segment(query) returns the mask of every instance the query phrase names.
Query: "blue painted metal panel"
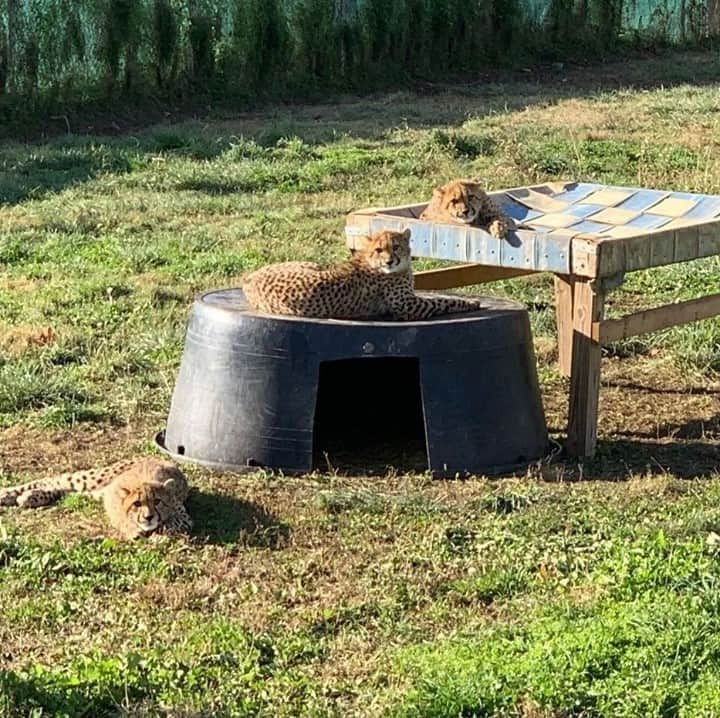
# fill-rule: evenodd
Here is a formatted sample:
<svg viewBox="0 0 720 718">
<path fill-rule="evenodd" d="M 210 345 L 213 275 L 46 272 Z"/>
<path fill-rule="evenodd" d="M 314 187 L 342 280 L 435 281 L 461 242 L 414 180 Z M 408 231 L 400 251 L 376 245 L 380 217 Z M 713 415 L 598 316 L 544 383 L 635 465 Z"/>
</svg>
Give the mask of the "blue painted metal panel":
<svg viewBox="0 0 720 718">
<path fill-rule="evenodd" d="M 528 232 L 522 239 L 516 237 L 501 243 L 501 266 L 520 269 L 534 269 L 535 263 L 536 233 L 532 233 Z"/>
<path fill-rule="evenodd" d="M 573 225 L 569 228 L 579 233 L 588 234 L 588 233 L 601 234 L 612 227 L 610 225 L 587 220 Z"/>
<path fill-rule="evenodd" d="M 409 223 L 411 231 L 411 248 L 414 256 L 423 257 L 432 257 L 432 243 L 433 229 L 431 223 L 414 221 Z"/>
<path fill-rule="evenodd" d="M 566 213 L 580 218 L 584 218 L 597 212 L 607 209 L 607 206 L 594 204 L 576 204 L 566 210 Z"/>
<path fill-rule="evenodd" d="M 641 189 L 637 191 L 635 195 L 617 206 L 618 209 L 638 211 L 642 212 L 667 197 L 669 193 L 665 191 Z"/>
<path fill-rule="evenodd" d="M 542 215 L 540 212 L 528 208 L 521 204 L 508 200 L 506 203 L 498 202 L 501 210 L 511 218 L 519 222 L 528 222 Z"/>
<path fill-rule="evenodd" d="M 496 238 L 491 238 L 489 234 L 472 232 L 470 236 L 469 261 L 494 266 L 502 266 L 502 257 L 501 253 L 504 242 L 499 242 Z"/>
<path fill-rule="evenodd" d="M 648 213 L 635 218 L 626 224 L 626 226 L 644 229 L 656 229 L 672 221 L 672 218 Z"/>
<path fill-rule="evenodd" d="M 434 236 L 432 242 L 432 256 L 439 259 L 444 259 L 460 261 L 468 261 L 467 250 L 466 228 L 440 224 L 434 224 Z"/>
<path fill-rule="evenodd" d="M 570 188 L 554 195 L 555 198 L 565 202 L 574 203 L 580 202 L 583 199 L 602 187 L 603 185 L 587 183 L 573 183 L 569 185 Z"/>
<path fill-rule="evenodd" d="M 570 247 L 571 239 L 566 236 L 559 236 L 551 232 L 543 232 L 537 231 L 537 239 L 536 265 L 539 270 L 557 271 L 552 268 L 565 266 L 569 267 L 570 261 Z"/>
<path fill-rule="evenodd" d="M 692 209 L 684 215 L 685 218 L 698 219 L 707 219 L 719 216 L 720 214 L 720 198 L 716 197 L 706 196 Z"/>
</svg>

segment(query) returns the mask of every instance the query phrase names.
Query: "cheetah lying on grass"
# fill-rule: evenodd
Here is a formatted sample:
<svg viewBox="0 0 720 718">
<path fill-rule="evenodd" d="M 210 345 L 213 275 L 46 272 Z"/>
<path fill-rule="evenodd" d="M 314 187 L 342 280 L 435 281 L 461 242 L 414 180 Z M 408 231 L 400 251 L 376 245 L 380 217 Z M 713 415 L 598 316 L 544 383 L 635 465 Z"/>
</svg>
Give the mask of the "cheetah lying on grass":
<svg viewBox="0 0 720 718">
<path fill-rule="evenodd" d="M 54 503 L 68 493 L 84 493 L 102 501 L 111 525 L 127 539 L 133 539 L 157 533 L 176 535 L 189 533 L 192 522 L 183 504 L 188 494 L 188 485 L 184 474 L 172 463 L 153 458 L 120 461 L 103 468 L 85 470 L 30 482 L 22 485 L 0 489 L 0 506 L 17 506 L 27 508 L 34 508 Z"/>
</svg>

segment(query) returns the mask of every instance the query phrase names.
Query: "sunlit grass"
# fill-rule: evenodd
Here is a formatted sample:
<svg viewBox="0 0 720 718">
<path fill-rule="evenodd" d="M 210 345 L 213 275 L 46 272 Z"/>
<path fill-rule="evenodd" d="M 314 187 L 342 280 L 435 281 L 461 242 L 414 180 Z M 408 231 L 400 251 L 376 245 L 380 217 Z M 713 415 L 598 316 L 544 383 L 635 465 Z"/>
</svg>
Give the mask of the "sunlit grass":
<svg viewBox="0 0 720 718">
<path fill-rule="evenodd" d="M 715 716 L 720 706 L 717 598 L 720 483 L 717 477 L 717 373 L 720 369 L 720 322 L 713 319 L 608 347 L 601 398 L 601 447 L 593 463 L 549 461 L 518 478 L 439 482 L 396 466 L 381 477 L 344 477 L 324 468 L 306 477 L 221 476 L 187 466 L 193 490 L 188 502 L 197 529 L 194 541 L 124 544 L 108 538 L 101 506 L 75 496 L 48 510 L 0 513 L 0 716 L 502 716 L 523 718 Z M 716 85 L 682 85 L 684 56 L 615 68 L 629 84 L 660 76 L 669 88 L 593 91 L 590 80 L 545 86 L 532 82 L 439 88 L 431 94 L 398 93 L 319 107 L 306 105 L 155 127 L 122 136 L 64 137 L 31 145 L 12 143 L 0 146 L 0 481 L 4 485 L 149 449 L 167 413 L 191 301 L 202 290 L 236 284 L 243 273 L 268 262 L 295 259 L 330 261 L 344 257 L 344 215 L 355 208 L 417 202 L 450 177 L 479 175 L 490 189 L 547 180 L 576 179 L 706 192 L 720 192 L 720 117 Z M 556 369 L 552 277 L 537 276 L 473 289 L 516 297 L 529 307 L 547 410 L 555 436 L 563 426 L 567 385 Z M 609 315 L 720 291 L 717 257 L 633 275 L 608 300 Z M 708 60 L 690 65 L 700 82 L 714 82 Z"/>
</svg>

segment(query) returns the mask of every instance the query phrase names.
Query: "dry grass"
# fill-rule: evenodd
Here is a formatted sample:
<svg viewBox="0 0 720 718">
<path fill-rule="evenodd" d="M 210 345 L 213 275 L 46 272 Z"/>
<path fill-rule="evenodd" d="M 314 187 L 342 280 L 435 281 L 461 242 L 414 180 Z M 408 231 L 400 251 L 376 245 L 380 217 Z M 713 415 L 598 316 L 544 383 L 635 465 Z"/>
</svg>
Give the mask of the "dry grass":
<svg viewBox="0 0 720 718">
<path fill-rule="evenodd" d="M 223 476 L 189 467 L 196 534 L 192 541 L 123 545 L 109 537 L 100 507 L 80 499 L 38 512 L 4 512 L 0 517 L 0 715 L 282 715 L 688 716 L 711 715 L 720 702 L 693 677 L 697 671 L 713 686 L 720 668 L 711 646 L 716 614 L 711 591 L 720 574 L 704 538 L 718 527 L 717 439 L 720 432 L 720 325 L 714 321 L 611 347 L 604 358 L 599 453 L 590 463 L 548 460 L 523 476 L 438 483 L 401 465 L 368 477 L 346 464 L 340 476 L 323 466 L 307 477 Z M 151 451 L 151 438 L 165 419 L 191 297 L 202 289 L 235 283 L 242 273 L 270 260 L 340 258 L 343 215 L 356 207 L 416 201 L 450 176 L 481 175 L 492 188 L 567 177 L 711 192 L 720 190 L 717 98 L 708 55 L 686 54 L 551 76 L 412 92 L 185 121 L 117 137 L 65 137 L 44 144 L 0 146 L 0 356 L 0 482 L 4 484 Z M 558 440 L 566 421 L 567 382 L 557 374 L 550 280 L 536 277 L 487 287 L 530 304 L 547 419 Z M 716 259 L 633 276 L 611 299 L 610 312 L 719 290 Z M 573 636 L 586 636 L 587 650 L 572 644 Z"/>
</svg>

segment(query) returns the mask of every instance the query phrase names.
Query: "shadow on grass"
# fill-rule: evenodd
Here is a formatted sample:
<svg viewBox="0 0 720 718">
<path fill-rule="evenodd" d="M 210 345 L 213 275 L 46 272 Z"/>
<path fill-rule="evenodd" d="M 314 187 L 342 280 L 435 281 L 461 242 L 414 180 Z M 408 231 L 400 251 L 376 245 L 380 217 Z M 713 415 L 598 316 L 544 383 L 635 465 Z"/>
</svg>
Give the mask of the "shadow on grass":
<svg viewBox="0 0 720 718">
<path fill-rule="evenodd" d="M 702 479 L 714 477 L 720 468 L 720 448 L 716 442 L 700 441 L 682 441 L 670 440 L 666 442 L 625 439 L 605 439 L 599 441 L 596 457 L 582 462 L 581 475 L 577 478 L 622 481 L 634 475 L 651 476 L 668 475 L 683 479 Z M 569 459 L 567 464 L 571 471 L 577 471 L 577 464 L 573 467 Z"/>
<path fill-rule="evenodd" d="M 103 172 L 110 171 L 119 175 L 130 170 L 130 163 L 119 151 L 100 154 L 89 147 L 82 149 L 50 148 L 41 153 L 28 153 L 18 150 L 11 156 L 3 158 L 0 154 L 0 204 L 15 204 L 27 199 L 36 199 L 50 192 L 58 192 L 68 187 L 86 182 Z"/>
<path fill-rule="evenodd" d="M 685 52 L 563 70 L 536 67 L 529 72 L 493 71 L 460 84 L 440 83 L 411 83 L 407 92 L 377 94 L 364 97 L 332 98 L 321 105 L 308 103 L 282 107 L 282 115 L 278 117 L 278 104 L 252 113 L 240 114 L 230 107 L 231 119 L 217 122 L 221 135 L 190 127 L 180 130 L 168 124 L 158 125 L 159 116 L 145 108 L 133 109 L 125 119 L 119 119 L 114 109 L 110 125 L 100 116 L 94 124 L 70 118 L 67 126 L 83 128 L 78 134 L 59 139 L 57 145 L 14 147 L 0 154 L 0 203 L 16 203 L 90 180 L 102 173 L 122 174 L 147 163 L 158 153 L 175 153 L 207 161 L 227 150 L 235 133 L 271 147 L 277 139 L 293 136 L 310 143 L 317 141 L 331 142 L 333 137 L 349 133 L 357 139 L 378 139 L 397 127 L 424 129 L 462 124 L 469 118 L 520 110 L 536 104 L 544 105 L 570 98 L 591 98 L 617 88 L 649 89 L 687 84 L 699 87 L 716 83 L 720 62 L 712 52 Z M 216 194 L 244 191 L 242 187 L 212 183 L 203 186 L 202 182 L 186 188 Z M 38 139 L 58 133 L 59 126 L 42 130 L 17 127 L 13 137 Z M 166 123 L 198 118 L 197 107 L 191 112 L 180 108 L 175 115 L 162 116 Z M 155 125 L 153 130 L 132 138 L 130 133 Z M 82 145 L 82 136 L 94 134 L 93 139 Z M 6 127 L 0 138 L 8 138 Z"/>
<path fill-rule="evenodd" d="M 195 490 L 190 493 L 187 502 L 187 508 L 194 521 L 194 535 L 205 539 L 210 543 L 218 545 L 241 543 L 248 546 L 261 548 L 280 549 L 287 545 L 291 532 L 290 527 L 264 508 L 260 506 L 220 493 L 211 493 Z"/>
<path fill-rule="evenodd" d="M 704 386 L 693 386 L 689 387 L 685 386 L 679 389 L 675 389 L 668 387 L 649 386 L 630 381 L 613 380 L 612 387 L 637 391 L 644 393 L 664 395 L 674 394 L 678 396 L 687 396 L 696 395 L 713 396 L 720 399 L 720 390 L 711 388 Z"/>
<path fill-rule="evenodd" d="M 204 136 L 201 132 L 189 130 L 180 132 L 161 127 L 138 137 L 110 138 L 106 136 L 88 137 L 70 136 L 42 145 L 0 145 L 0 205 L 19 203 L 27 199 L 37 199 L 89 181 L 101 175 L 123 175 L 146 167 L 159 155 L 181 156 L 199 160 L 211 160 L 226 150 L 230 143 L 230 137 L 221 142 Z"/>
<path fill-rule="evenodd" d="M 254 191 L 244 187 L 240 182 L 229 182 L 221 180 L 206 180 L 194 179 L 181 182 L 175 188 L 179 191 L 183 191 L 202 192 L 212 196 L 223 196 L 236 194 L 245 191 Z"/>
<path fill-rule="evenodd" d="M 629 430 L 613 430 L 613 436 L 631 441 L 636 440 L 642 445 L 648 441 L 656 441 L 666 437 L 674 442 L 673 446 L 680 447 L 686 446 L 688 442 L 694 442 L 701 446 L 710 441 L 716 441 L 720 436 L 720 413 L 705 419 L 690 419 L 683 421 L 659 421 L 650 429 L 640 427 Z M 675 389 L 669 385 L 654 386 L 650 384 L 615 379 L 609 385 L 616 389 L 620 389 L 629 393 L 627 400 L 630 401 L 631 393 L 661 397 L 655 402 L 679 403 L 686 399 L 699 396 L 710 397 L 720 401 L 720 390 L 702 385 L 685 385 Z M 657 446 L 667 446 L 663 442 Z"/>
<path fill-rule="evenodd" d="M 656 439 L 660 436 L 666 436 L 674 440 L 685 441 L 716 441 L 720 435 L 720 415 L 704 420 L 691 420 L 681 423 L 662 423 L 658 425 L 657 430 L 652 432 L 640 430 L 614 432 L 615 436 L 631 438 Z"/>
<path fill-rule="evenodd" d="M 108 696 L 104 701 L 88 701 L 81 688 L 67 689 L 66 687 L 48 688 L 42 685 L 40 680 L 21 676 L 14 672 L 0 670 L 0 716 L 42 715 L 46 709 L 50 714 L 55 715 L 65 711 L 68 707 L 77 708 L 84 702 L 83 709 L 93 715 L 108 715 L 113 707 L 112 696 Z"/>
<path fill-rule="evenodd" d="M 664 442 L 649 440 L 639 433 L 634 440 L 632 436 L 599 440 L 595 458 L 580 460 L 567 457 L 543 469 L 541 473 L 546 480 L 589 480 L 624 481 L 634 476 L 670 475 L 683 479 L 701 479 L 714 477 L 720 469 L 720 445 L 715 441 L 701 440 L 703 422 L 690 422 L 672 438 Z M 317 457 L 315 463 L 317 469 L 348 477 L 383 477 L 393 470 L 399 473 L 425 473 L 428 469 L 423 446 L 419 445 L 402 448 L 388 445 L 362 454 L 338 451 L 326 457 Z M 680 438 L 684 430 L 692 440 Z M 513 475 L 523 475 L 524 471 L 518 470 Z M 720 416 L 715 421 L 716 426 L 720 425 Z M 492 478 L 502 481 L 503 475 Z M 527 469 L 534 474 L 530 464 Z"/>
</svg>

